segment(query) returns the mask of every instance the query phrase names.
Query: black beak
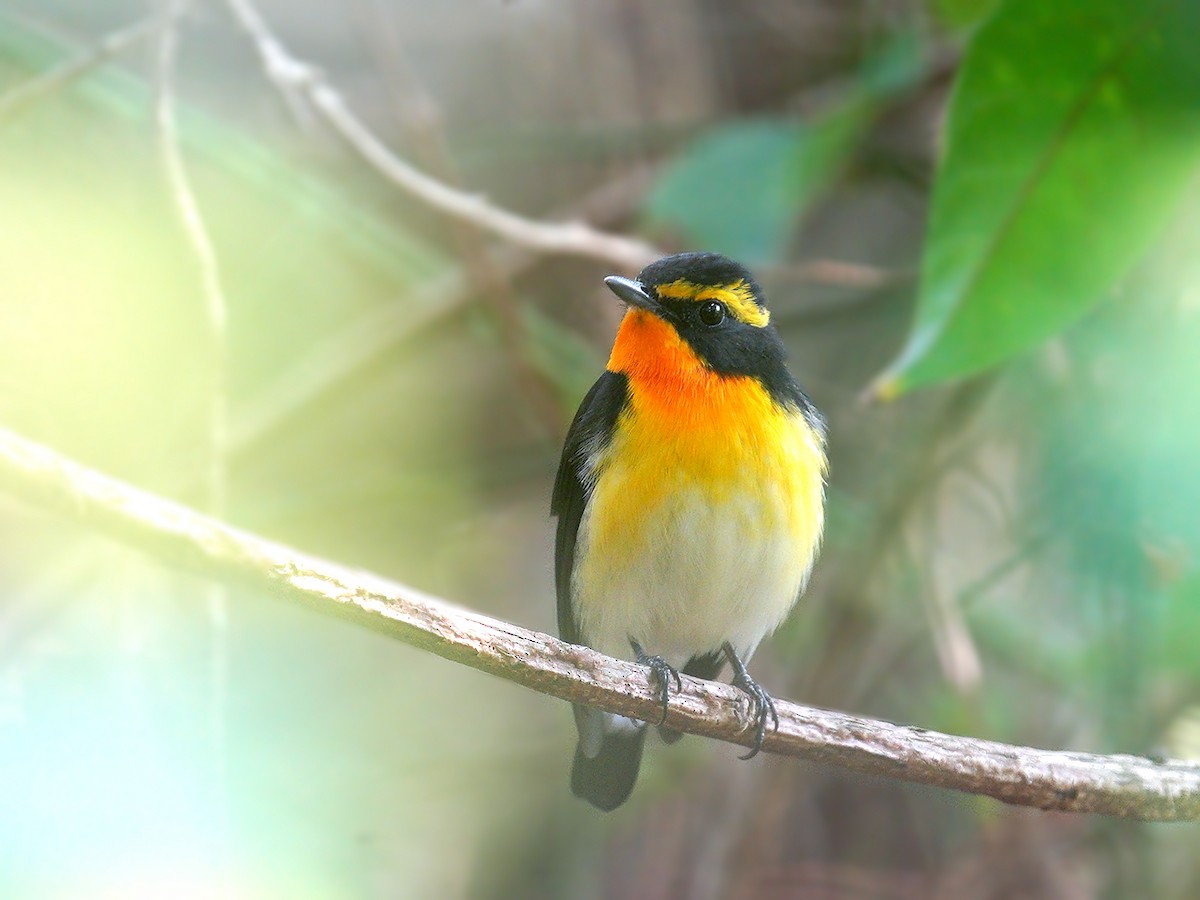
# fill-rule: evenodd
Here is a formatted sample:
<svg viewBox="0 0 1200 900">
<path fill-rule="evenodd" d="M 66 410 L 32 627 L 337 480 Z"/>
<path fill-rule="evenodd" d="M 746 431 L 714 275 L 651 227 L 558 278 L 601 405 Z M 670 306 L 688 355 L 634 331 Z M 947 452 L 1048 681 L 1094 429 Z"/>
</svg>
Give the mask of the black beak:
<svg viewBox="0 0 1200 900">
<path fill-rule="evenodd" d="M 618 276 L 609 276 L 604 279 L 606 285 L 617 297 L 628 305 L 646 310 L 659 315 L 661 311 L 660 305 L 648 293 L 641 283 L 637 281 Z"/>
</svg>

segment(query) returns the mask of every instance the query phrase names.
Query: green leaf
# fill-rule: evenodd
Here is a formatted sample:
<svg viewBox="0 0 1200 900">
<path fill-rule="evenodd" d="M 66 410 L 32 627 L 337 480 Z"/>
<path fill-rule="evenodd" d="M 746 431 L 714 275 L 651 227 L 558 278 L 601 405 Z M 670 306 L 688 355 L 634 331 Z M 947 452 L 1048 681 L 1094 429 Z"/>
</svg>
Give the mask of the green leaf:
<svg viewBox="0 0 1200 900">
<path fill-rule="evenodd" d="M 805 131 L 799 126 L 780 122 L 754 121 L 723 127 L 698 139 L 669 167 L 648 199 L 647 212 L 652 220 L 671 225 L 696 246 L 713 249 L 751 262 L 775 258 L 781 253 L 802 197 L 783 186 L 791 182 L 795 159 Z"/>
<path fill-rule="evenodd" d="M 888 36 L 879 46 L 866 56 L 861 65 L 858 77 L 858 90 L 868 101 L 882 102 L 915 86 L 920 80 L 925 71 L 925 49 L 922 37 L 913 30 L 900 30 Z"/>
<path fill-rule="evenodd" d="M 719 251 L 750 263 L 780 260 L 798 221 L 838 177 L 881 105 L 888 97 L 910 89 L 924 69 L 923 45 L 913 32 L 898 32 L 865 57 L 853 84 L 835 105 L 801 123 L 765 119 L 747 120 L 720 127 L 699 137 L 668 167 L 649 197 L 645 209 L 651 221 L 670 227 L 694 246 Z"/>
<path fill-rule="evenodd" d="M 1032 347 L 1074 321 L 1107 292 L 1143 254 L 1171 212 L 1200 155 L 1200 56 L 1193 41 L 1200 28 L 1200 5 L 1186 2 L 1133 3 L 1126 0 L 1010 0 L 979 32 L 964 62 L 949 112 L 946 155 L 935 187 L 915 322 L 904 350 L 873 387 L 882 398 L 919 386 L 972 374 Z"/>
<path fill-rule="evenodd" d="M 814 123 L 805 125 L 763 120 L 743 122 L 721 128 L 698 139 L 665 173 L 648 200 L 647 211 L 652 220 L 671 225 L 696 246 L 719 251 L 748 262 L 779 260 L 800 216 L 835 178 L 869 120 L 873 105 L 859 95 L 855 99 Z"/>
</svg>

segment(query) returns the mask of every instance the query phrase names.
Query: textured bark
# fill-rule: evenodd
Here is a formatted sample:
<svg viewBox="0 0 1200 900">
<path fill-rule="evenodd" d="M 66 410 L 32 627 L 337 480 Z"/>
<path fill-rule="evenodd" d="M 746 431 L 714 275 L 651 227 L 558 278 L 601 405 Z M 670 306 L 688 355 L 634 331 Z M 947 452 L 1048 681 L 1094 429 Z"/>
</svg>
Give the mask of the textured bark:
<svg viewBox="0 0 1200 900">
<path fill-rule="evenodd" d="M 100 474 L 9 431 L 0 429 L 0 488 L 36 506 L 61 513 L 174 565 L 213 579 L 269 591 L 283 599 L 336 616 L 549 695 L 657 722 L 661 707 L 642 667 L 469 611 L 368 573 L 351 570 L 237 529 L 185 507 Z M 764 751 L 828 763 L 858 772 L 967 791 L 1019 805 L 1147 820 L 1200 820 L 1200 764 L 1120 755 L 1109 756 L 1035 749 L 945 734 L 779 701 L 780 729 L 767 735 Z M 672 695 L 667 723 L 677 730 L 749 746 L 754 739 L 745 695 L 731 686 L 684 677 L 682 690 Z"/>
</svg>

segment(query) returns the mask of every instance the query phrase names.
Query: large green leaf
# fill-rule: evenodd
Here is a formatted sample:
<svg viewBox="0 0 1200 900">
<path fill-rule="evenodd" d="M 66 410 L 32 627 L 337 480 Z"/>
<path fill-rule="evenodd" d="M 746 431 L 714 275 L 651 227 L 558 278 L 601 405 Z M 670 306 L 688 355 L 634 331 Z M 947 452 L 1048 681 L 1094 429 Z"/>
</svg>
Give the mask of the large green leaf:
<svg viewBox="0 0 1200 900">
<path fill-rule="evenodd" d="M 1064 328 L 1108 292 L 1144 252 L 1172 210 L 1179 193 L 1200 159 L 1200 56 L 1195 42 L 1200 30 L 1200 3 L 1124 0 L 1009 0 L 978 34 L 965 59 L 949 112 L 945 157 L 935 188 L 915 322 L 902 354 L 874 385 L 877 396 L 892 396 L 907 389 L 974 373 L 1027 349 Z"/>
</svg>

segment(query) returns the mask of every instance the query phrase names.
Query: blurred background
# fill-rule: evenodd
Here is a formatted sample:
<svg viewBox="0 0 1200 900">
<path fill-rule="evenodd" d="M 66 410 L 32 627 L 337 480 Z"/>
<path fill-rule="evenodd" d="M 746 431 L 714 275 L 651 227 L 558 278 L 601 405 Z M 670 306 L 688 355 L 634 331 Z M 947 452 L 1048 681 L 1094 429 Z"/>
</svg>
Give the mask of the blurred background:
<svg viewBox="0 0 1200 900">
<path fill-rule="evenodd" d="M 806 598 L 755 660 L 755 676 L 777 696 L 938 729 L 1047 748 L 1200 757 L 1200 284 L 1195 243 L 1195 83 L 1138 62 L 1146 34 L 1169 63 L 1173 20 L 1144 22 L 1105 0 L 1095 36 L 1086 22 L 1019 25 L 1031 0 L 755 0 L 751 3 L 510 0 L 190 3 L 178 8 L 121 0 L 4 0 L 0 23 L 0 423 L 134 484 L 218 513 L 237 525 L 537 630 L 554 631 L 550 491 L 562 438 L 579 399 L 603 366 L 621 311 L 600 279 L 635 272 L 644 248 L 724 250 L 751 265 L 767 290 L 797 376 L 829 419 L 832 464 L 826 549 Z M 575 735 L 567 705 L 318 615 L 176 574 L 125 548 L 0 496 L 0 891 L 5 897 L 1186 898 L 1200 896 L 1200 828 L 1049 814 L 779 758 L 737 762 L 737 748 L 694 738 L 650 748 L 632 801 L 606 816 L 572 799 L 566 783 Z M 434 207 L 388 180 L 311 100 L 324 82 L 381 145 L 443 183 L 535 220 L 580 220 L 642 242 L 572 253 L 540 252 Z M 1128 81 L 1064 78 L 1131 28 Z M 920 328 L 962 311 L 932 352 Z M 983 257 L 963 289 L 955 260 Z"/>
</svg>

